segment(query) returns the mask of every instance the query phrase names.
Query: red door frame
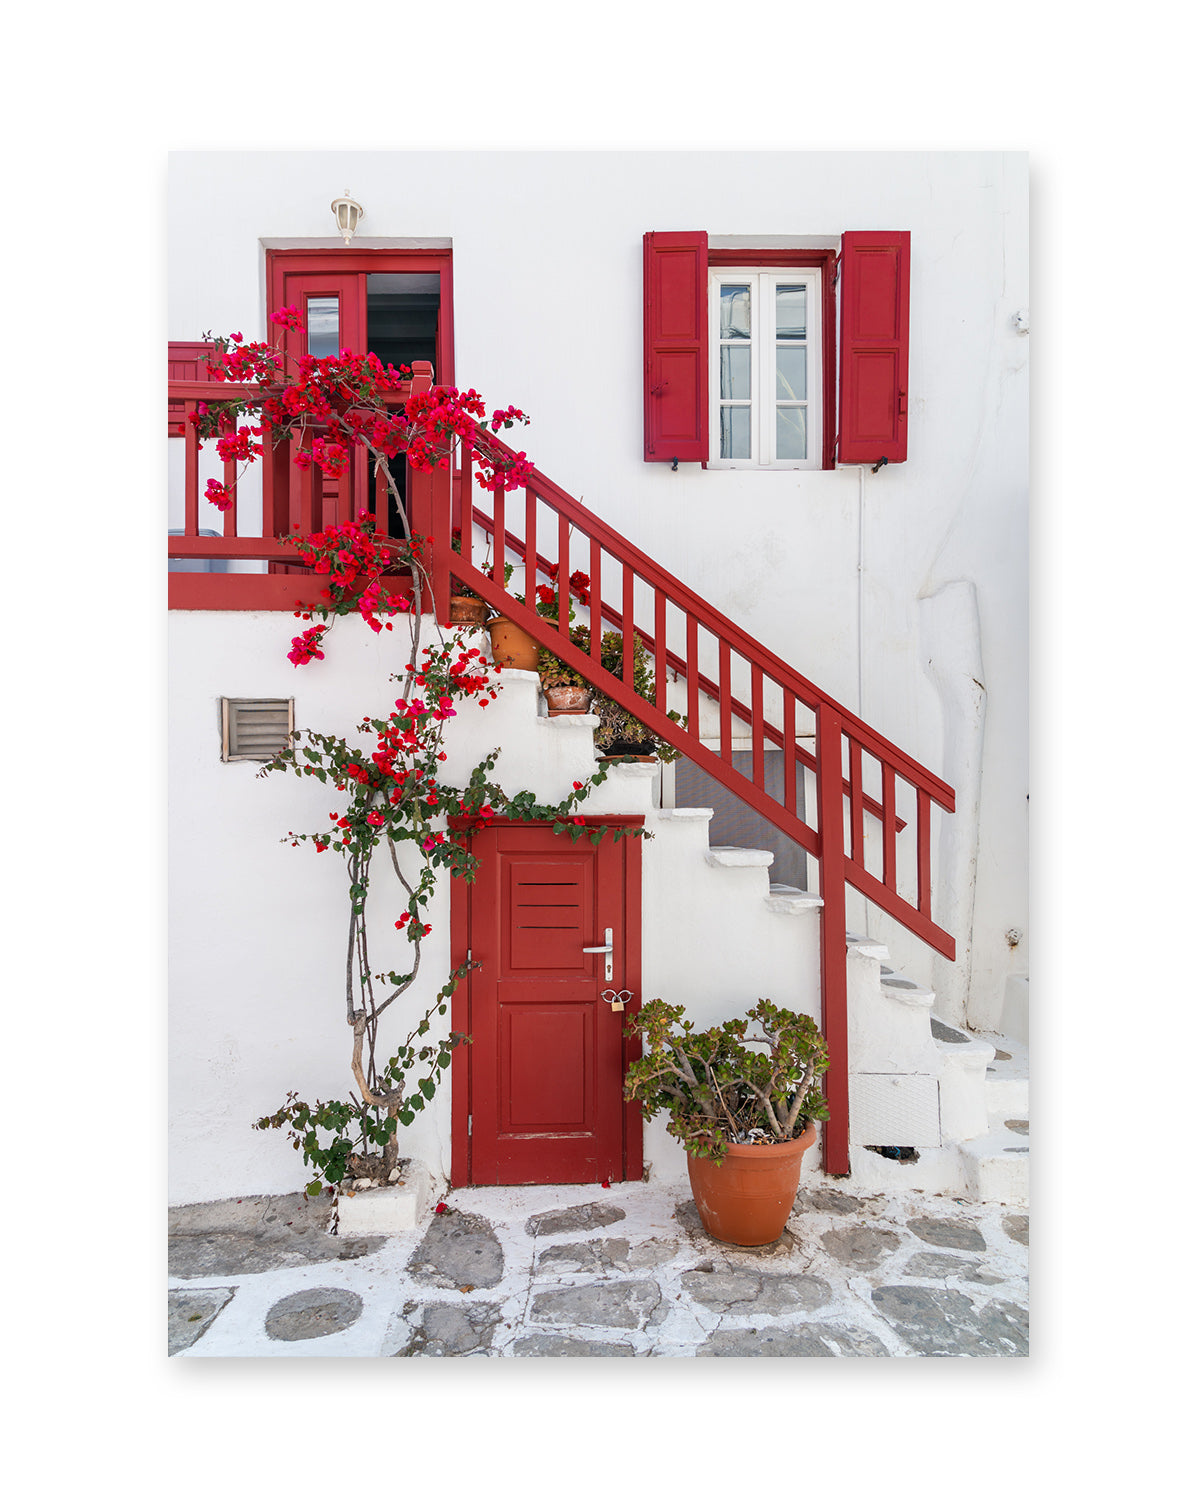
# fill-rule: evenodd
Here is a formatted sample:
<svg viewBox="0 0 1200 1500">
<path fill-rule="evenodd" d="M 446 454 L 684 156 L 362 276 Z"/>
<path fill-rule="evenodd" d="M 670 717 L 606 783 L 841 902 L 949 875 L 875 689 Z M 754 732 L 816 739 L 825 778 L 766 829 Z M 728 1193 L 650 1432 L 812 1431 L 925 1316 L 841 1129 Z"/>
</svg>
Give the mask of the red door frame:
<svg viewBox="0 0 1200 1500">
<path fill-rule="evenodd" d="M 632 991 L 634 998 L 627 1008 L 625 1023 L 641 1009 L 642 898 L 642 854 L 640 837 L 627 837 L 621 841 L 624 850 L 626 963 L 624 987 Z M 470 1044 L 464 1044 L 454 1049 L 451 1065 L 451 1187 L 471 1185 L 469 1118 L 472 1110 Z M 471 946 L 470 919 L 471 886 L 466 880 L 451 879 L 451 968 L 464 964 Z M 623 1180 L 640 1180 L 644 1171 L 641 1111 L 637 1103 L 625 1102 L 622 1106 L 622 1148 Z M 451 1001 L 452 1030 L 469 1035 L 471 1030 L 471 975 L 459 982 Z M 642 816 L 585 817 L 584 822 L 589 829 L 604 826 L 643 827 Z M 640 1038 L 623 1036 L 622 1073 L 641 1053 Z M 497 819 L 493 827 L 550 827 L 549 823 L 524 825 L 517 820 Z M 571 840 L 565 833 L 561 837 L 568 846 Z"/>
<path fill-rule="evenodd" d="M 434 377 L 437 384 L 454 386 L 453 278 L 451 249 L 390 249 L 371 250 L 360 248 L 340 250 L 333 248 L 324 250 L 266 250 L 267 315 L 285 304 L 284 277 L 292 274 L 335 275 L 417 272 L 436 273 L 440 278 L 440 296 L 437 343 Z M 365 347 L 366 289 L 360 302 L 362 325 L 358 335 Z"/>
</svg>

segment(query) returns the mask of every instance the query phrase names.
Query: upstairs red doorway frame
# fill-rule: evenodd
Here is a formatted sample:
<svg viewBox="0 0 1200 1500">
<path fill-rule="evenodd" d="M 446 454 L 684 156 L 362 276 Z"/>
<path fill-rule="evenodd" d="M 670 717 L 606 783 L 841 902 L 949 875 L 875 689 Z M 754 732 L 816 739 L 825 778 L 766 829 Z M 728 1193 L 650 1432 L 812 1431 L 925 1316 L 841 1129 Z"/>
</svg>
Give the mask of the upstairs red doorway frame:
<svg viewBox="0 0 1200 1500">
<path fill-rule="evenodd" d="M 357 274 L 436 273 L 440 277 L 437 346 L 434 377 L 437 384 L 454 386 L 454 341 L 452 252 L 450 248 L 393 248 L 375 250 L 366 248 L 309 250 L 289 249 L 267 249 L 266 254 L 266 278 L 269 315 L 285 304 L 284 277 L 290 274 Z M 366 300 L 364 296 L 362 336 L 365 344 Z"/>
</svg>

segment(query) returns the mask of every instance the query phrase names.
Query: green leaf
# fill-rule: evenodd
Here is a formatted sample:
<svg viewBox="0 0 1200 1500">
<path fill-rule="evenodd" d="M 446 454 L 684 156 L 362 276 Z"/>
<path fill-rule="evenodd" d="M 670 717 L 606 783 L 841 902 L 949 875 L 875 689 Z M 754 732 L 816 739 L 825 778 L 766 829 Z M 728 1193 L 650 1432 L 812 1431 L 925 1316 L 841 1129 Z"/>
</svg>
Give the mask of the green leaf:
<svg viewBox="0 0 1200 1500">
<path fill-rule="evenodd" d="M 426 1078 L 419 1081 L 419 1087 L 426 1098 L 432 1100 L 436 1091 L 436 1086 L 432 1080 Z"/>
</svg>

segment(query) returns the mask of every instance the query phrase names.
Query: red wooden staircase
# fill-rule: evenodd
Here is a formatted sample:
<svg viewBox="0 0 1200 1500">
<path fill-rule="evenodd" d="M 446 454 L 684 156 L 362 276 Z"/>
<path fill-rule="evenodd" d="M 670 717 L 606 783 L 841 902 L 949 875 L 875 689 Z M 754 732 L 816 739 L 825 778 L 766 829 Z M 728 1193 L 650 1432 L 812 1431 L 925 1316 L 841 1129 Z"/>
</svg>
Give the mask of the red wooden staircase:
<svg viewBox="0 0 1200 1500">
<path fill-rule="evenodd" d="M 932 867 L 933 809 L 954 813 L 954 790 L 802 676 L 536 469 L 521 498 L 474 484 L 472 452 L 461 453 L 461 474 L 407 472 L 408 500 L 413 532 L 431 539 L 431 609 L 447 624 L 453 578 L 472 590 L 777 827 L 816 860 L 820 872 L 822 1019 L 832 1058 L 826 1084 L 831 1117 L 825 1132 L 825 1170 L 836 1175 L 849 1172 L 849 1084 L 847 1062 L 846 890 L 851 887 L 945 958 L 955 958 L 955 939 L 933 918 Z M 198 449 L 186 423 L 186 534 L 169 538 L 170 556 L 266 560 L 275 565 L 270 575 L 171 575 L 171 604 L 183 608 L 294 608 L 298 596 L 317 602 L 307 580 L 274 572 L 293 553 L 274 539 L 289 530 L 311 530 L 371 508 L 381 532 L 388 530 L 383 486 L 368 487 L 365 460 L 325 497 L 312 474 L 292 467 L 284 450 L 266 454 L 259 536 L 247 536 L 237 508 L 226 514 L 223 537 L 200 538 Z M 567 589 L 560 589 L 558 617 L 549 620 L 516 599 L 504 587 L 504 562 L 523 565 L 529 597 L 540 577 L 552 582 L 577 568 L 590 574 L 590 620 L 619 631 L 624 643 L 621 673 L 601 665 L 601 629 L 592 628 L 587 653 L 571 642 Z M 640 635 L 654 664 L 654 699 L 647 702 L 634 691 L 634 637 Z M 780 801 L 766 791 L 766 750 L 782 751 L 784 794 Z M 686 684 L 685 720 L 669 717 L 666 692 L 671 673 Z M 720 735 L 706 744 L 699 733 L 702 695 L 716 704 Z M 169 396 L 183 409 L 212 392 L 198 383 L 171 383 Z M 753 746 L 749 775 L 734 767 L 734 723 Z M 815 778 L 815 797 L 797 806 L 797 768 Z M 461 554 L 452 548 L 454 530 L 461 529 Z M 473 525 L 463 524 L 468 496 Z"/>
</svg>

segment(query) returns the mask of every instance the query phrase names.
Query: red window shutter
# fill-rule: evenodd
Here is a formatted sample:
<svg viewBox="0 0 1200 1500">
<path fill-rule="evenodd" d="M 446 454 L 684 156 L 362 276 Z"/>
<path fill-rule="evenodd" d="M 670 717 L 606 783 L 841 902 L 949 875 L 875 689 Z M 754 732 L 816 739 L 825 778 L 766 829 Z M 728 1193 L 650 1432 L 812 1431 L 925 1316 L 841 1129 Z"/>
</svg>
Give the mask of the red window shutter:
<svg viewBox="0 0 1200 1500">
<path fill-rule="evenodd" d="M 910 231 L 894 232 L 846 232 L 842 238 L 840 384 L 838 462 L 845 463 L 903 462 L 907 455 Z"/>
<path fill-rule="evenodd" d="M 708 456 L 708 361 L 707 234 L 703 232 L 648 233 L 644 237 L 644 457 L 649 462 L 706 461 Z"/>
</svg>

